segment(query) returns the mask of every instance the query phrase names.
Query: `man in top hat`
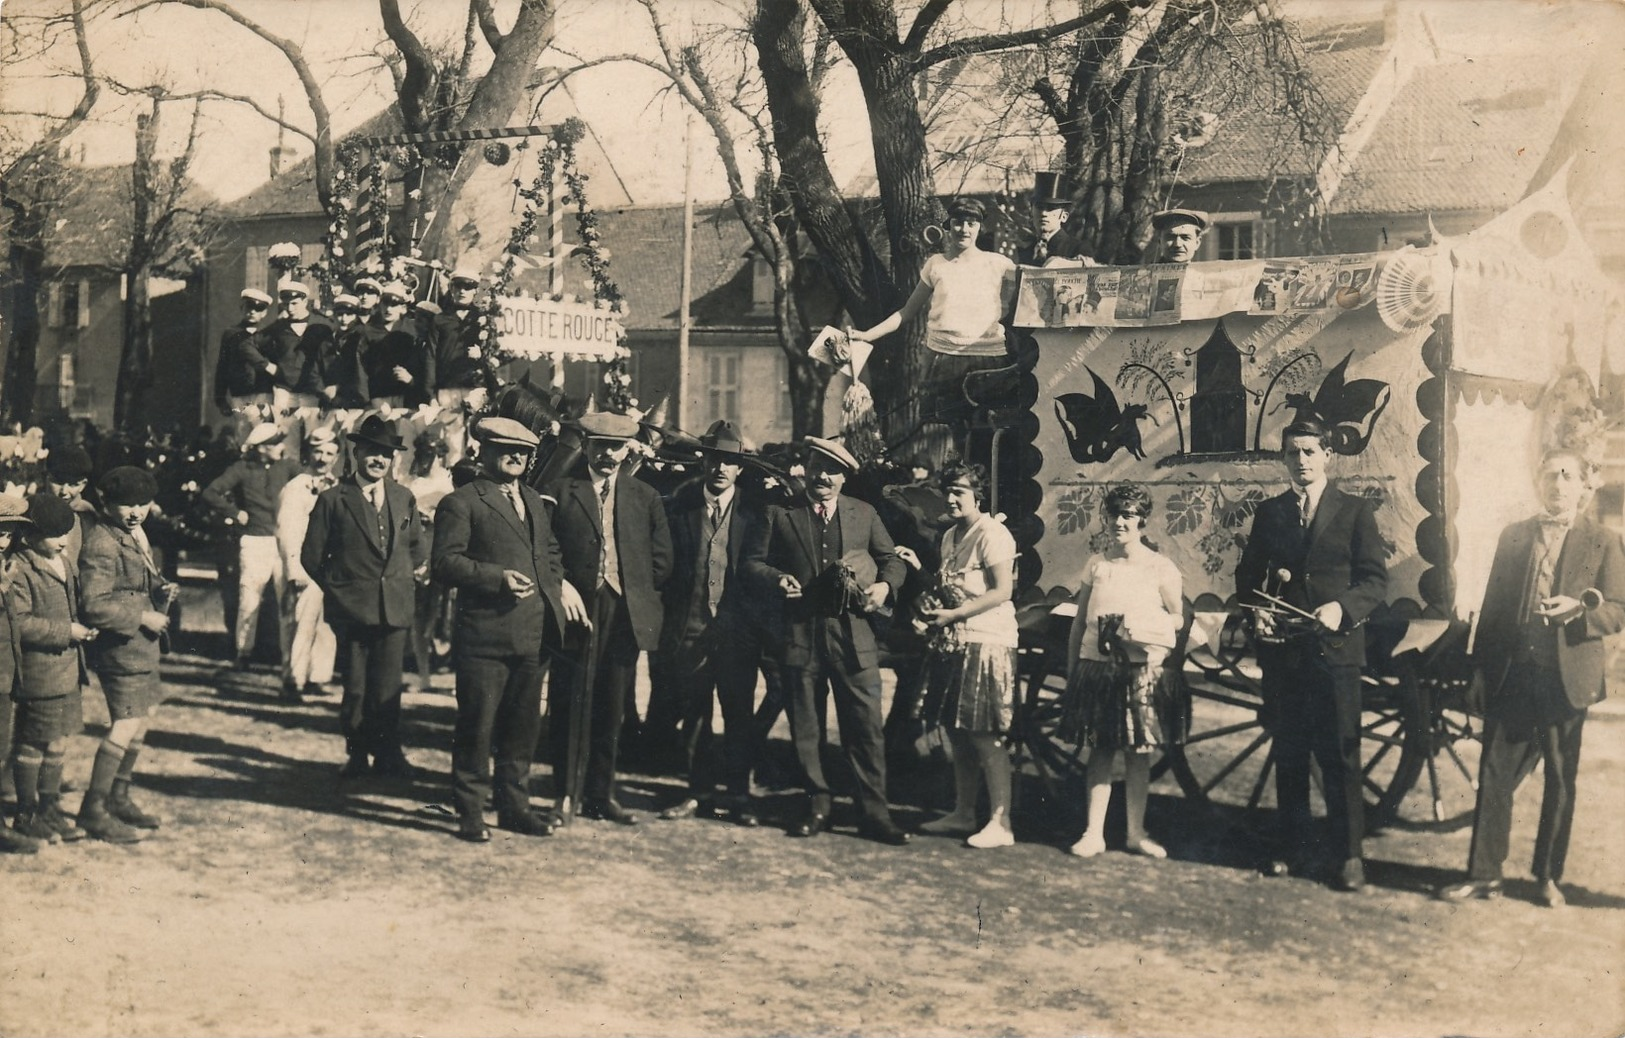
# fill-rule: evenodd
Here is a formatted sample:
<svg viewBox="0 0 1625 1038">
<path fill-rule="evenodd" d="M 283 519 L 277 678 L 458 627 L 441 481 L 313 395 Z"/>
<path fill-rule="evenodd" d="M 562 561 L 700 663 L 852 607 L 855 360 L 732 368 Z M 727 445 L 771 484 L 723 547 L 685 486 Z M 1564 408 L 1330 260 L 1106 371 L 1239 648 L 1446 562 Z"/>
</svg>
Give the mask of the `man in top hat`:
<svg viewBox="0 0 1625 1038">
<path fill-rule="evenodd" d="M 270 295 L 257 289 L 247 288 L 240 293 L 243 312 L 242 320 L 222 333 L 215 377 L 215 404 L 224 416 L 237 416 L 247 423 L 268 418 L 272 400 L 273 379 L 278 367 L 266 357 L 260 347 L 258 337 L 266 323 L 274 301 Z"/>
<path fill-rule="evenodd" d="M 1041 171 L 1036 173 L 1032 201 L 1039 218 L 1038 235 L 1033 243 L 1019 247 L 1016 253 L 1016 262 L 1022 265 L 1043 266 L 1049 258 L 1065 259 L 1077 259 L 1084 256 L 1082 243 L 1064 229 L 1073 204 L 1072 198 L 1064 191 L 1061 172 Z"/>
<path fill-rule="evenodd" d="M 1605 698 L 1609 651 L 1604 639 L 1625 630 L 1625 557 L 1619 534 L 1580 514 L 1591 492 L 1594 472 L 1589 461 L 1571 449 L 1554 449 L 1543 456 L 1535 475 L 1541 511 L 1506 528 L 1499 538 L 1474 639 L 1473 659 L 1484 680 L 1485 716 L 1477 798 L 1466 880 L 1442 887 L 1436 894 L 1445 901 L 1500 897 L 1516 791 L 1538 761 L 1543 762 L 1544 786 L 1532 858 L 1538 900 L 1549 909 L 1567 904 L 1561 886 L 1572 829 L 1583 728 L 1589 707 Z"/>
<path fill-rule="evenodd" d="M 283 641 L 286 651 L 283 679 L 284 698 L 297 703 L 306 694 L 321 695 L 323 685 L 332 680 L 336 650 L 335 636 L 324 618 L 323 593 L 302 566 L 300 558 L 311 513 L 320 494 L 336 486 L 340 448 L 332 428 L 318 427 L 306 435 L 303 447 L 303 469 L 284 486 L 278 498 L 276 537 L 288 587 L 282 604 Z"/>
<path fill-rule="evenodd" d="M 471 269 L 457 269 L 450 275 L 445 310 L 433 319 L 432 326 L 435 361 L 436 400 L 446 411 L 447 464 L 455 464 L 464 454 L 466 415 L 482 408 L 490 385 L 490 372 L 482 356 L 480 333 L 483 329 L 481 312 L 475 305 L 475 296 L 479 286 L 479 275 Z"/>
<path fill-rule="evenodd" d="M 79 557 L 87 527 L 96 522 L 95 507 L 84 497 L 94 468 L 92 460 L 84 448 L 76 444 L 68 444 L 51 450 L 46 459 L 46 479 L 47 489 L 68 504 L 77 517 L 77 521 L 67 540 L 62 554 L 70 566 L 77 567 Z"/>
<path fill-rule="evenodd" d="M 282 490 L 299 472 L 298 463 L 284 457 L 284 432 L 277 426 L 267 421 L 252 428 L 243 444 L 243 455 L 202 491 L 202 500 L 239 531 L 239 599 L 234 633 L 235 667 L 246 667 L 253 651 L 262 596 L 269 586 L 280 609 L 286 594 L 286 575 L 276 538 L 279 501 Z M 288 645 L 283 639 L 278 665 L 286 661 Z"/>
<path fill-rule="evenodd" d="M 811 837 L 830 826 L 831 794 L 821 762 L 823 706 L 820 687 L 826 679 L 833 692 L 842 745 L 857 777 L 861 836 L 897 846 L 908 842 L 908 834 L 893 824 L 885 796 L 885 762 L 878 648 L 868 615 L 883 607 L 902 585 L 906 569 L 876 512 L 866 503 L 840 495 L 848 476 L 859 468 L 855 457 L 840 443 L 810 436 L 804 438 L 809 501 L 800 506 L 770 509 L 764 527 L 748 548 L 743 569 L 762 594 L 775 594 L 785 602 L 781 652 L 782 678 L 788 695 L 792 736 L 809 801 L 807 814 L 789 829 L 792 836 Z"/>
<path fill-rule="evenodd" d="M 481 477 L 444 497 L 435 513 L 432 571 L 437 580 L 459 591 L 454 639 L 457 715 L 452 748 L 452 787 L 459 818 L 458 837 L 476 843 L 490 840 L 482 806 L 490 793 L 493 755 L 496 775 L 495 798 L 499 827 L 527 835 L 548 836 L 552 826 L 530 808 L 528 776 L 540 728 L 542 685 L 551 655 L 562 644 L 566 623 L 587 620 L 580 596 L 563 579 L 563 563 L 546 502 L 522 480 L 533 460 L 539 439 L 520 422 L 491 416 L 476 423 Z"/>
<path fill-rule="evenodd" d="M 627 472 L 624 465 L 639 428 L 636 418 L 601 411 L 583 416 L 578 424 L 585 437 L 586 473 L 557 481 L 543 491 L 557 502 L 552 525 L 565 561 L 565 577 L 582 595 L 591 624 L 591 637 L 582 637 L 573 629 L 565 646 L 566 665 L 554 673 L 550 703 L 555 783 L 562 797 L 568 788 L 568 776 L 576 764 L 570 753 L 570 730 L 583 668 L 593 668 L 588 741 L 580 812 L 583 816 L 630 825 L 637 819 L 615 800 L 614 780 L 626 699 L 633 686 L 639 652 L 656 650 L 664 616 L 659 590 L 672 570 L 672 544 L 659 493 Z"/>
<path fill-rule="evenodd" d="M 393 459 L 405 447 L 392 425 L 377 415 L 368 415 L 349 436 L 356 462 L 355 474 L 317 497 L 301 552 L 301 565 L 323 591 L 325 613 L 347 662 L 340 714 L 347 755 L 340 778 L 356 778 L 369 773 L 408 778 L 413 772 L 403 753 L 399 731 L 404 651 L 414 612 L 416 574 L 426 569 L 428 552 L 412 493 L 389 478 Z"/>
<path fill-rule="evenodd" d="M 321 372 L 332 363 L 336 348 L 333 326 L 322 315 L 312 313 L 309 288 L 301 282 L 286 278 L 277 284 L 277 295 L 283 314 L 260 334 L 262 349 L 275 368 L 273 375 L 273 401 L 276 412 L 272 418 L 297 440 L 303 434 L 303 426 L 314 423 L 323 401 L 321 394 Z"/>
<path fill-rule="evenodd" d="M 1272 732 L 1282 849 L 1263 866 L 1268 876 L 1329 865 L 1332 886 L 1349 892 L 1363 888 L 1363 789 L 1360 753 L 1360 670 L 1365 660 L 1364 620 L 1385 598 L 1387 583 L 1385 552 L 1369 499 L 1350 495 L 1328 484 L 1330 429 L 1315 418 L 1298 418 L 1282 432 L 1282 456 L 1290 481 L 1289 490 L 1258 505 L 1236 573 L 1237 593 L 1242 603 L 1268 604 L 1259 591 L 1277 597 L 1314 620 L 1288 631 L 1268 611 L 1256 614 L 1261 643 L 1258 650 L 1268 728 Z M 1330 839 L 1321 842 L 1313 833 L 1309 802 L 1310 758 L 1319 763 Z"/>
<path fill-rule="evenodd" d="M 725 813 L 742 826 L 759 824 L 749 798 L 754 696 L 762 651 L 758 621 L 769 602 L 742 579 L 741 568 L 745 549 L 764 521 L 760 508 L 745 500 L 738 483 L 744 461 L 756 450 L 731 421 L 719 420 L 701 438 L 703 475 L 678 488 L 667 508 L 674 555 L 673 574 L 664 587 L 665 615 L 660 655 L 667 679 L 673 683 L 683 705 L 681 730 L 689 784 L 685 798 L 660 812 L 663 819 L 689 818 L 701 810 Z M 715 704 L 722 706 L 724 732 L 720 741 L 711 730 Z"/>
<path fill-rule="evenodd" d="M 1203 237 L 1212 224 L 1208 213 L 1191 209 L 1175 208 L 1155 212 L 1151 218 L 1157 255 L 1156 262 L 1165 263 L 1188 263 L 1195 259 Z"/>
</svg>

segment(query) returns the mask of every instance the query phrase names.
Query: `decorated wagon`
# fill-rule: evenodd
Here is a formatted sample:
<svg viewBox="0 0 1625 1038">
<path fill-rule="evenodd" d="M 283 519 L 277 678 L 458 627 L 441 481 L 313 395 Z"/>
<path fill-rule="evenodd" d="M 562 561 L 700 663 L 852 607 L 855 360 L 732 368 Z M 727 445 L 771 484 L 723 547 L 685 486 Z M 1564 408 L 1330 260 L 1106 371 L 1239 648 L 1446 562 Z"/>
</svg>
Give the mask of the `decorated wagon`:
<svg viewBox="0 0 1625 1038">
<path fill-rule="evenodd" d="M 1014 321 L 1023 342 L 1025 429 L 1031 436 L 1012 520 L 1030 549 L 1022 577 L 1048 593 L 1029 613 L 1022 753 L 1029 770 L 1051 787 L 1075 771 L 1081 751 L 1054 738 L 1070 600 L 1085 559 L 1104 545 L 1102 504 L 1107 489 L 1124 480 L 1146 485 L 1156 505 L 1146 534 L 1183 574 L 1189 621 L 1177 663 L 1193 698 L 1195 723 L 1189 743 L 1166 754 L 1159 769 L 1188 794 L 1232 809 L 1273 804 L 1271 744 L 1246 622 L 1236 608 L 1235 570 L 1257 505 L 1288 487 L 1278 451 L 1282 429 L 1298 415 L 1313 415 L 1334 429 L 1332 480 L 1344 490 L 1374 500 L 1388 568 L 1388 604 L 1370 619 L 1363 724 L 1365 782 L 1378 822 L 1413 808 L 1405 798 L 1425 772 L 1434 819 L 1471 807 L 1473 717 L 1467 651 L 1500 528 L 1537 510 L 1530 473 L 1542 450 L 1563 444 L 1599 458 L 1621 403 L 1615 371 L 1625 371 L 1625 304 L 1594 263 L 1562 195 L 1548 188 L 1468 236 L 1392 252 L 1161 266 L 1023 269 Z"/>
</svg>

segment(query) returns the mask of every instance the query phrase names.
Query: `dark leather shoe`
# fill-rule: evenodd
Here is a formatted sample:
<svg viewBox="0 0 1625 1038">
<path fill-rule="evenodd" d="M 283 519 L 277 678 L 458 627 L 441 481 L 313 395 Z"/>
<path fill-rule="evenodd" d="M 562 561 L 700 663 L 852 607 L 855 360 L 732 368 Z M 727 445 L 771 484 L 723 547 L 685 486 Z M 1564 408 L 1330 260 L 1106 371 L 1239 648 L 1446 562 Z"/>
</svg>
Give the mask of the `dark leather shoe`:
<svg viewBox="0 0 1625 1038">
<path fill-rule="evenodd" d="M 455 834 L 458 839 L 472 843 L 488 843 L 493 838 L 490 829 L 480 819 L 468 819 L 460 822 Z"/>
<path fill-rule="evenodd" d="M 1503 893 L 1501 879 L 1492 880 L 1468 880 L 1440 887 L 1435 892 L 1435 897 L 1440 900 L 1458 902 L 1476 899 L 1499 899 Z"/>
<path fill-rule="evenodd" d="M 357 754 L 349 757 L 339 772 L 339 778 L 344 779 L 358 779 L 371 774 L 372 770 L 365 754 Z"/>
<path fill-rule="evenodd" d="M 699 811 L 701 805 L 697 799 L 690 797 L 683 800 L 660 811 L 658 817 L 663 820 L 676 820 L 694 818 Z"/>
<path fill-rule="evenodd" d="M 1546 908 L 1557 909 L 1564 908 L 1567 904 L 1566 898 L 1556 882 L 1548 879 L 1540 882 L 1537 898 Z"/>
<path fill-rule="evenodd" d="M 1334 877 L 1331 884 L 1334 889 L 1344 892 L 1359 892 L 1363 890 L 1366 884 L 1362 859 L 1358 858 L 1350 858 L 1344 862 L 1338 874 Z"/>
<path fill-rule="evenodd" d="M 741 827 L 750 828 L 761 827 L 761 818 L 755 813 L 754 809 L 748 806 L 733 809 L 730 813 L 730 817 L 733 823 Z"/>
<path fill-rule="evenodd" d="M 584 805 L 580 813 L 582 817 L 593 820 L 606 821 L 625 826 L 637 825 L 638 817 L 625 809 L 615 801 L 611 800 L 599 803 Z"/>
<path fill-rule="evenodd" d="M 300 687 L 290 681 L 285 681 L 282 686 L 279 698 L 282 703 L 290 705 L 302 705 L 304 701 Z"/>
<path fill-rule="evenodd" d="M 910 834 L 887 820 L 886 822 L 866 822 L 860 826 L 858 832 L 861 837 L 870 840 L 892 846 L 902 846 L 908 844 L 911 838 Z"/>
<path fill-rule="evenodd" d="M 551 836 L 554 827 L 548 820 L 531 811 L 524 814 L 499 818 L 498 825 L 502 829 L 524 835 L 540 837 Z"/>
<path fill-rule="evenodd" d="M 807 814 L 798 822 L 790 827 L 788 834 L 793 837 L 806 838 L 812 837 L 830 828 L 830 819 L 827 813 L 814 811 Z"/>
<path fill-rule="evenodd" d="M 374 774 L 383 777 L 405 779 L 415 779 L 419 773 L 417 768 L 408 761 L 402 753 L 378 757 L 375 761 L 372 770 Z"/>
</svg>

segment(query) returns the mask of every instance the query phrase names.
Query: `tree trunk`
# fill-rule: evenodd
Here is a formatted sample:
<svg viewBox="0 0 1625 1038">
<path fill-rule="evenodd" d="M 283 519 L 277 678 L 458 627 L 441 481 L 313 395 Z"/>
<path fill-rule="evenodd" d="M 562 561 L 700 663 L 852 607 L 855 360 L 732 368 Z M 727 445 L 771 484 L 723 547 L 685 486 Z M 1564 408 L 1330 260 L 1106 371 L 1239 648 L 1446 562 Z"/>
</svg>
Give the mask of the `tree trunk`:
<svg viewBox="0 0 1625 1038">
<path fill-rule="evenodd" d="M 43 250 L 34 244 L 41 240 L 35 212 L 27 209 L 14 209 L 10 231 L 11 243 L 8 253 L 11 302 L 11 325 L 7 345 L 4 392 L 0 402 L 0 416 L 29 425 L 33 419 L 37 380 L 37 355 L 41 328 L 39 301 L 43 287 Z"/>
<path fill-rule="evenodd" d="M 117 382 L 114 416 L 115 429 L 134 433 L 144 418 L 144 397 L 150 381 L 152 344 L 149 270 L 144 267 L 128 273 L 126 294 L 123 304 L 123 346 Z"/>
</svg>

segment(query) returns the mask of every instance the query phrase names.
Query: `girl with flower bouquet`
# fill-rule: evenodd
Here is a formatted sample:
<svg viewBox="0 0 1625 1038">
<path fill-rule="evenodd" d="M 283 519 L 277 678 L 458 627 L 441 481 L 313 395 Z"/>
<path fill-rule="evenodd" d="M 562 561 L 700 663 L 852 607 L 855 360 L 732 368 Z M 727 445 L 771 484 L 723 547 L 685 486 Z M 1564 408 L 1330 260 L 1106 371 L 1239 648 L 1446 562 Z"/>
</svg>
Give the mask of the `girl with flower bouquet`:
<svg viewBox="0 0 1625 1038">
<path fill-rule="evenodd" d="M 939 480 L 953 524 L 942 536 L 938 590 L 922 595 L 916 606 L 932 648 L 927 662 L 929 687 L 922 717 L 947 727 L 954 748 L 955 808 L 948 815 L 921 827 L 927 833 L 970 833 L 965 845 L 980 849 L 1010 846 L 1014 841 L 1010 818 L 1012 769 L 1006 741 L 1016 697 L 1017 621 L 1012 599 L 1016 542 L 1001 523 L 981 509 L 988 477 L 981 465 L 953 464 L 943 470 Z M 986 827 L 976 828 L 979 787 L 985 778 L 992 813 Z"/>
</svg>

